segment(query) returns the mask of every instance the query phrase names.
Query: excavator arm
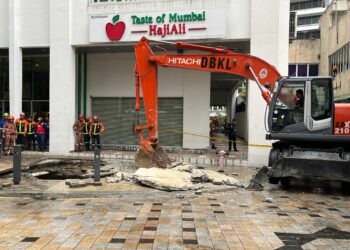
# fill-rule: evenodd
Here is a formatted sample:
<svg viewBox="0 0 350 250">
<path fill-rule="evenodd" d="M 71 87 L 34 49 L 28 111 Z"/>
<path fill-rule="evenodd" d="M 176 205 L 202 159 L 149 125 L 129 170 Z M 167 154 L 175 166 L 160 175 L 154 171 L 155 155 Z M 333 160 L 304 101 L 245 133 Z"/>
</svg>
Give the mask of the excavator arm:
<svg viewBox="0 0 350 250">
<path fill-rule="evenodd" d="M 149 167 L 155 164 L 160 167 L 165 167 L 170 163 L 170 159 L 161 147 L 158 141 L 158 80 L 157 69 L 158 65 L 166 67 L 171 67 L 232 74 L 238 75 L 256 82 L 266 103 L 270 104 L 272 93 L 276 82 L 281 77 L 278 71 L 272 65 L 261 59 L 248 54 L 244 54 L 236 53 L 225 48 L 212 47 L 196 45 L 179 42 L 173 44 L 179 49 L 184 49 L 195 50 L 208 53 L 198 54 L 166 54 L 154 55 L 147 38 L 143 37 L 135 47 L 135 55 L 136 57 L 135 70 L 136 103 L 135 108 L 138 113 L 140 110 L 140 88 L 142 88 L 142 92 L 147 124 L 136 127 L 140 145 L 140 150 L 136 159 L 139 165 L 145 167 Z M 143 138 L 142 129 L 148 129 L 148 138 Z"/>
</svg>

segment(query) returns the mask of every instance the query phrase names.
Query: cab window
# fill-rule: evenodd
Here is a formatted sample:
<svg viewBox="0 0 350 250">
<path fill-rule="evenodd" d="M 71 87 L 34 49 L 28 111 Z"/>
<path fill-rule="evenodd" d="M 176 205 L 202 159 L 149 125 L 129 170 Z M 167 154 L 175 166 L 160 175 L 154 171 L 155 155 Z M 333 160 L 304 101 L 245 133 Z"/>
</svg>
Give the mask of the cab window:
<svg viewBox="0 0 350 250">
<path fill-rule="evenodd" d="M 313 120 L 317 121 L 330 118 L 332 114 L 332 90 L 330 80 L 326 79 L 315 79 L 312 81 L 311 102 L 311 115 L 313 119 Z"/>
<path fill-rule="evenodd" d="M 294 124 L 299 123 L 304 121 L 304 102 L 305 86 L 305 82 L 301 81 L 287 81 L 283 83 L 283 84 L 278 94 L 277 99 L 273 108 L 273 131 L 279 131 L 288 126 Z"/>
</svg>

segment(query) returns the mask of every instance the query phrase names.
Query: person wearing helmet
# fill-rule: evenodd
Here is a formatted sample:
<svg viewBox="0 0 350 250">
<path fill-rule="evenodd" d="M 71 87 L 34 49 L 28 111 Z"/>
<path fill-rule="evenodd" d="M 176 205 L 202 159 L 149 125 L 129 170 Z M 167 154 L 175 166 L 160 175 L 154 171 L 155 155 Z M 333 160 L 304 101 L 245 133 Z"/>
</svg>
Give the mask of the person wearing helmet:
<svg viewBox="0 0 350 250">
<path fill-rule="evenodd" d="M 18 145 L 24 145 L 24 142 L 27 131 L 27 122 L 25 118 L 25 113 L 23 112 L 21 113 L 20 114 L 20 118 L 16 119 L 15 123 L 16 123 L 17 132 L 17 136 L 16 143 Z"/>
<path fill-rule="evenodd" d="M 9 117 L 8 113 L 4 113 L 2 119 L 1 121 L 0 119 L 0 152 L 4 152 L 5 142 L 5 133 L 3 129 L 3 128 L 7 122 L 8 120 L 8 115 Z"/>
<path fill-rule="evenodd" d="M 77 121 L 76 120 L 73 126 L 73 130 L 74 130 L 76 138 L 75 149 L 76 152 L 82 151 L 83 145 L 83 135 L 84 119 L 84 115 L 80 113 L 79 118 Z"/>
<path fill-rule="evenodd" d="M 35 133 L 40 152 L 44 152 L 46 147 L 46 138 L 47 124 L 43 122 L 43 121 L 42 117 L 39 117 L 38 120 L 38 122 L 36 126 Z"/>
<path fill-rule="evenodd" d="M 27 129 L 26 142 L 26 146 L 27 150 L 35 150 L 36 144 L 35 132 L 36 128 L 36 122 L 32 120 L 32 117 L 29 117 L 27 120 Z"/>
<path fill-rule="evenodd" d="M 91 125 L 90 128 L 90 134 L 92 141 L 92 145 L 93 149 L 97 146 L 98 148 L 102 148 L 100 146 L 100 135 L 105 131 L 105 127 L 102 122 L 100 122 L 97 116 L 93 116 L 93 120 Z"/>
<path fill-rule="evenodd" d="M 90 135 L 90 131 L 91 123 L 90 116 L 85 116 L 85 119 L 83 127 L 83 131 L 84 139 L 85 149 L 86 151 L 90 151 L 90 139 L 91 139 Z"/>
<path fill-rule="evenodd" d="M 14 118 L 13 116 L 9 116 L 7 122 L 3 128 L 4 129 L 6 133 L 5 150 L 6 154 L 13 154 L 13 149 L 16 137 L 16 132 L 17 130 L 15 121 L 14 123 Z"/>
</svg>

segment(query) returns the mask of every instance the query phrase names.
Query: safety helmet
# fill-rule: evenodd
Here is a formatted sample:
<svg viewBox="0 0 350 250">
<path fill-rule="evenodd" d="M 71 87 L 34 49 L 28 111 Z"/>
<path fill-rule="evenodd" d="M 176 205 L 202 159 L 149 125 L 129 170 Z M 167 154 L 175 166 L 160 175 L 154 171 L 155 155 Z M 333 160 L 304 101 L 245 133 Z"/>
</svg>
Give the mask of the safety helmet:
<svg viewBox="0 0 350 250">
<path fill-rule="evenodd" d="M 25 114 L 26 113 L 22 112 L 21 111 L 20 116 L 25 116 Z"/>
<path fill-rule="evenodd" d="M 98 120 L 98 116 L 93 116 L 93 120 Z"/>
<path fill-rule="evenodd" d="M 8 117 L 10 115 L 8 113 L 4 113 L 3 116 L 4 117 Z"/>
<path fill-rule="evenodd" d="M 40 117 L 38 118 L 38 122 L 42 121 L 43 119 L 44 118 Z"/>
<path fill-rule="evenodd" d="M 85 116 L 86 121 L 87 120 L 90 120 L 90 116 Z"/>
</svg>

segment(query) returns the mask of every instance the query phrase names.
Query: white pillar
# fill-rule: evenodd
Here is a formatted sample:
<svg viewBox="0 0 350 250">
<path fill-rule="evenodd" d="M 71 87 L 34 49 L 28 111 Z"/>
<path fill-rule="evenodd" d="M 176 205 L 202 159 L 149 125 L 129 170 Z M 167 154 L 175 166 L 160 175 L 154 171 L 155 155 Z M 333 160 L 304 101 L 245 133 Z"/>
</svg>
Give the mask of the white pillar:
<svg viewBox="0 0 350 250">
<path fill-rule="evenodd" d="M 71 25 L 72 21 L 71 12 L 71 5 L 73 0 L 50 0 L 50 153 L 64 154 L 74 149 L 74 137 L 72 127 L 75 119 L 76 107 L 75 68 L 75 52 L 70 42 L 71 38 Z"/>
<path fill-rule="evenodd" d="M 265 60 L 276 67 L 281 75 L 286 75 L 288 66 L 288 48 L 289 14 L 289 0 L 251 0 L 251 49 L 250 53 Z M 268 159 L 268 154 L 270 149 L 267 145 L 271 145 L 271 141 L 266 141 L 265 138 L 266 133 L 264 125 L 264 117 L 266 104 L 261 95 L 260 91 L 254 82 L 250 81 L 248 89 L 248 141 L 251 146 L 248 151 L 248 162 L 250 166 L 258 166 L 267 165 Z"/>
<path fill-rule="evenodd" d="M 19 115 L 22 110 L 22 51 L 20 47 L 20 43 L 19 10 L 20 0 L 10 0 L 9 3 L 9 88 L 10 110 L 10 114 L 16 117 L 19 117 Z"/>
</svg>

